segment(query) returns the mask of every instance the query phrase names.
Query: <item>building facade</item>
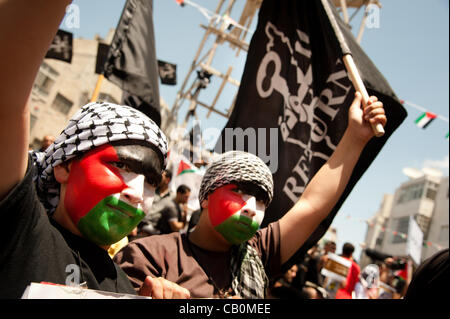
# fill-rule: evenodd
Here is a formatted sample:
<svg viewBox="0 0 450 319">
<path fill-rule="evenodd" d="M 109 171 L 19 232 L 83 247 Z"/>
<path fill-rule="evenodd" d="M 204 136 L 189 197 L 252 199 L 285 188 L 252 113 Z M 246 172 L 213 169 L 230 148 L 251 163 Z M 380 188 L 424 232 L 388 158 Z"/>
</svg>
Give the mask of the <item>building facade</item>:
<svg viewBox="0 0 450 319">
<path fill-rule="evenodd" d="M 410 180 L 402 184 L 396 191 L 394 195 L 386 194 L 383 199 L 380 210 L 368 221 L 368 227 L 365 240 L 366 248 L 374 249 L 383 253 L 395 256 L 407 256 L 407 245 L 409 240 L 408 235 L 411 217 L 416 221 L 423 234 L 423 243 L 421 253 L 421 261 L 429 257 L 440 249 L 449 247 L 448 229 L 449 221 L 448 213 L 449 209 L 449 182 L 448 177 L 443 177 L 436 174 L 424 173 L 420 176 L 410 177 Z M 370 263 L 370 259 L 362 251 L 360 260 L 363 267 Z"/>
<path fill-rule="evenodd" d="M 97 37 L 92 40 L 78 38 L 73 40 L 73 53 L 71 63 L 53 59 L 45 59 L 41 65 L 34 84 L 30 99 L 30 148 L 39 149 L 42 140 L 45 135 L 52 135 L 57 137 L 64 128 L 72 115 L 82 106 L 90 102 L 94 90 L 99 76 L 95 71 L 97 52 L 99 42 L 109 43 L 114 33 L 112 29 L 106 40 Z M 117 103 L 121 101 L 122 90 L 118 87 L 105 79 L 101 83 L 100 93 L 97 100 Z"/>
</svg>

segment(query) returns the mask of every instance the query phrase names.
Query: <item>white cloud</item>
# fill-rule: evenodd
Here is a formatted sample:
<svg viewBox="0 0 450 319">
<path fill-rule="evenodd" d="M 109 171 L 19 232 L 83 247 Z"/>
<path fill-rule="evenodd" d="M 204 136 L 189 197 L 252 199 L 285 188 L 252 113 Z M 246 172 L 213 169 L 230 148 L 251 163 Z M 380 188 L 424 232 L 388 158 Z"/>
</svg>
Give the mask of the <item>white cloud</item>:
<svg viewBox="0 0 450 319">
<path fill-rule="evenodd" d="M 441 170 L 442 171 L 448 171 L 449 167 L 449 156 L 447 155 L 441 160 L 434 160 L 428 159 L 424 161 L 422 166 L 425 167 L 429 167 Z"/>
</svg>

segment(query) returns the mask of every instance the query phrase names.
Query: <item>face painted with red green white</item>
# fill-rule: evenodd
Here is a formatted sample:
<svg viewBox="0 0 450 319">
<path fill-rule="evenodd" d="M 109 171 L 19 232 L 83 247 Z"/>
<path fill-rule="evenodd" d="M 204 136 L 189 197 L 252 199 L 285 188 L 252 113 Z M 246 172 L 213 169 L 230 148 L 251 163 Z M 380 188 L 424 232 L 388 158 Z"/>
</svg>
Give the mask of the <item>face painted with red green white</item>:
<svg viewBox="0 0 450 319">
<path fill-rule="evenodd" d="M 246 194 L 234 184 L 229 184 L 219 188 L 209 195 L 208 202 L 208 212 L 211 223 L 215 230 L 221 234 L 230 244 L 240 244 L 252 238 L 260 226 L 264 217 L 265 205 L 261 200 L 257 200 L 254 196 Z"/>
<path fill-rule="evenodd" d="M 118 241 L 130 233 L 145 216 L 153 202 L 155 187 L 158 177 L 158 167 L 146 160 L 151 157 L 153 151 L 147 147 L 136 145 L 113 146 L 106 144 L 87 152 L 81 159 L 73 161 L 70 170 L 64 203 L 69 216 L 78 228 L 83 236 L 98 245 L 109 245 Z"/>
</svg>

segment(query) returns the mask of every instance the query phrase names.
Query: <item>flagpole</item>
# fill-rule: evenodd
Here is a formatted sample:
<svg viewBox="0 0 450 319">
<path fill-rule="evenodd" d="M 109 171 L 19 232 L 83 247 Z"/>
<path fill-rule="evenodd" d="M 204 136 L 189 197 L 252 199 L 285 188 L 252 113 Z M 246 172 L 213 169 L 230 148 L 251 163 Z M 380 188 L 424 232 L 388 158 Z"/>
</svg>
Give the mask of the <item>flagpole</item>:
<svg viewBox="0 0 450 319">
<path fill-rule="evenodd" d="M 98 77 L 96 85 L 90 101 L 91 102 L 95 102 L 98 98 L 100 90 L 101 84 L 104 78 L 104 75 L 102 74 L 101 73 Z"/>
<path fill-rule="evenodd" d="M 369 99 L 369 95 L 365 86 L 360 76 L 351 54 L 347 54 L 343 56 L 343 60 L 350 78 L 356 90 L 362 94 L 363 105 L 367 105 Z M 379 123 L 375 124 L 371 123 L 372 129 L 376 137 L 380 137 L 384 135 L 385 132 L 383 126 Z"/>
<path fill-rule="evenodd" d="M 344 37 L 340 28 L 335 18 L 329 3 L 329 0 L 321 0 L 324 9 L 329 19 L 332 28 L 338 41 L 343 56 L 342 58 L 346 67 L 347 71 L 355 89 L 355 90 L 360 92 L 362 96 L 363 105 L 366 106 L 369 99 L 369 96 L 358 70 L 355 64 L 349 48 Z M 385 132 L 383 126 L 379 123 L 375 125 L 371 123 L 372 130 L 377 138 L 383 136 Z"/>
</svg>

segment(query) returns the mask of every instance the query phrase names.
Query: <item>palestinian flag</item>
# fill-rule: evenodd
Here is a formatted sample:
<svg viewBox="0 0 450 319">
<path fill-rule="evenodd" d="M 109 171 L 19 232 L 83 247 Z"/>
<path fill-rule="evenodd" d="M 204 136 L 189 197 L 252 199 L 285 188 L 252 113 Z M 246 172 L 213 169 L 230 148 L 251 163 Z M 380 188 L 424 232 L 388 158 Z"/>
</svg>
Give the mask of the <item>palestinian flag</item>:
<svg viewBox="0 0 450 319">
<path fill-rule="evenodd" d="M 187 163 L 182 160 L 181 160 L 179 164 L 178 170 L 177 172 L 177 176 L 187 173 L 192 173 L 196 172 L 196 169 L 191 166 L 191 165 Z"/>
<path fill-rule="evenodd" d="M 430 112 L 425 112 L 415 120 L 416 125 L 421 128 L 424 129 L 437 117 L 437 115 Z"/>
<path fill-rule="evenodd" d="M 191 189 L 191 193 L 188 202 L 188 206 L 191 211 L 194 211 L 200 208 L 198 197 L 198 193 L 203 176 L 203 172 L 197 169 L 189 160 L 184 157 L 179 159 L 177 170 L 175 165 L 174 168 L 174 172 L 177 172 L 173 178 L 171 182 L 171 189 L 174 194 L 179 186 L 183 184 L 187 186 Z"/>
</svg>

